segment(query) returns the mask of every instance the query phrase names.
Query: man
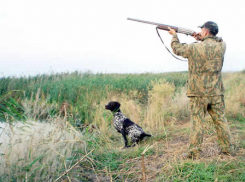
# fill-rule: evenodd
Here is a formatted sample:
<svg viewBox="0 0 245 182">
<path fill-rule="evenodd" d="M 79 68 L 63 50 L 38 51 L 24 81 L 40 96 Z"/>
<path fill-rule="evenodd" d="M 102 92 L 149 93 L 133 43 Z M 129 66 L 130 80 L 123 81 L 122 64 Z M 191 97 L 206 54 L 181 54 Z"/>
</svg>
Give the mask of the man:
<svg viewBox="0 0 245 182">
<path fill-rule="evenodd" d="M 169 28 L 169 33 L 173 36 L 171 44 L 174 53 L 185 58 L 188 58 L 188 72 L 187 95 L 190 99 L 191 120 L 190 145 L 188 153 L 184 154 L 184 157 L 193 158 L 198 158 L 201 150 L 201 145 L 203 141 L 203 130 L 202 128 L 205 121 L 205 115 L 207 110 L 212 117 L 218 137 L 218 141 L 220 149 L 220 153 L 227 154 L 227 155 L 232 154 L 230 131 L 225 115 L 224 90 L 221 72 L 223 64 L 226 45 L 220 38 L 216 37 L 218 30 L 217 24 L 211 21 L 209 21 L 200 26 L 201 32 L 195 35 L 196 40 L 201 40 L 201 43 L 185 44 L 181 44 L 174 29 Z"/>
</svg>

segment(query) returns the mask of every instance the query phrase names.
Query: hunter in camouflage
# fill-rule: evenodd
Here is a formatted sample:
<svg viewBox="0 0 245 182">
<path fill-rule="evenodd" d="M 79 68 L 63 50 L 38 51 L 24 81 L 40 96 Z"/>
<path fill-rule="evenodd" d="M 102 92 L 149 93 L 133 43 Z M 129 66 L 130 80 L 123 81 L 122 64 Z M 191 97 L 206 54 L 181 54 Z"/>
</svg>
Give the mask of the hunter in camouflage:
<svg viewBox="0 0 245 182">
<path fill-rule="evenodd" d="M 216 36 L 218 32 L 218 27 L 216 23 L 210 21 L 199 27 L 201 28 L 201 32 L 195 36 L 196 40 L 202 40 L 199 43 L 185 44 L 180 43 L 175 30 L 170 28 L 169 34 L 173 35 L 171 46 L 174 53 L 185 58 L 188 58 L 188 72 L 187 95 L 190 99 L 191 121 L 190 144 L 189 150 L 186 157 L 193 157 L 198 158 L 203 140 L 203 131 L 202 127 L 205 121 L 206 110 L 210 114 L 213 120 L 217 134 L 221 153 L 227 154 L 231 154 L 231 140 L 229 128 L 225 115 L 224 89 L 221 72 L 223 64 L 225 51 L 226 51 L 226 45 L 224 41 Z"/>
</svg>

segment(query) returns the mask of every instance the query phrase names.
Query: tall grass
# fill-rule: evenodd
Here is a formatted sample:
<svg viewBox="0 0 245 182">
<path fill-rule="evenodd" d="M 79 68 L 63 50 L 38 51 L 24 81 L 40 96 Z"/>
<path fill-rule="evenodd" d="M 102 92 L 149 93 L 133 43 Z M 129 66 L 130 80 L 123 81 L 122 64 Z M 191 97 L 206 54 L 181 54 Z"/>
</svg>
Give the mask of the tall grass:
<svg viewBox="0 0 245 182">
<path fill-rule="evenodd" d="M 25 92 L 24 96 L 18 93 L 14 93 L 14 97 L 22 100 L 26 99 L 31 101 L 35 100 L 34 95 L 39 94 L 39 100 L 45 100 L 45 105 L 57 105 L 56 109 L 52 109 L 52 113 L 48 112 L 36 116 L 32 119 L 42 118 L 51 114 L 57 114 L 59 111 L 59 106 L 61 106 L 63 102 L 67 102 L 74 107 L 69 110 L 71 119 L 78 121 L 82 124 L 91 123 L 94 118 L 94 110 L 95 112 L 94 104 L 100 104 L 101 101 L 107 99 L 107 92 L 123 93 L 138 100 L 140 103 L 145 104 L 148 102 L 148 95 L 149 85 L 152 80 L 158 80 L 163 78 L 167 81 L 174 84 L 177 89 L 184 86 L 186 81 L 187 75 L 185 72 L 181 73 L 155 74 L 148 73 L 144 74 L 97 74 L 73 72 L 75 73 L 67 73 L 48 75 L 40 75 L 33 77 L 27 77 L 15 78 L 13 77 L 1 78 L 0 85 L 0 90 L 2 94 L 6 93 L 14 89 L 22 90 Z"/>
<path fill-rule="evenodd" d="M 158 81 L 153 81 L 150 83 L 152 87 L 152 88 L 149 92 L 149 96 L 147 110 L 145 118 L 145 122 L 150 128 L 157 129 L 163 129 L 160 127 L 164 126 L 164 120 L 165 116 L 168 112 L 170 102 L 171 102 L 174 95 L 175 90 L 175 86 L 174 85 L 167 82 L 167 81 L 163 79 Z"/>
</svg>

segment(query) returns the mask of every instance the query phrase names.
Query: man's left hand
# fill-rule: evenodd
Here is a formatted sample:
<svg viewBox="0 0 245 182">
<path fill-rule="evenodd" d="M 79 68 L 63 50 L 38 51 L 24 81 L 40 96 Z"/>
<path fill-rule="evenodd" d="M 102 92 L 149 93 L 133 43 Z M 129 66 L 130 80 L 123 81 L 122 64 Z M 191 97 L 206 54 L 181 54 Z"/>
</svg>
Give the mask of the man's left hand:
<svg viewBox="0 0 245 182">
<path fill-rule="evenodd" d="M 169 28 L 169 32 L 168 30 L 169 34 L 174 35 L 176 35 L 176 31 L 175 30 L 170 28 L 171 27 L 167 27 Z"/>
</svg>

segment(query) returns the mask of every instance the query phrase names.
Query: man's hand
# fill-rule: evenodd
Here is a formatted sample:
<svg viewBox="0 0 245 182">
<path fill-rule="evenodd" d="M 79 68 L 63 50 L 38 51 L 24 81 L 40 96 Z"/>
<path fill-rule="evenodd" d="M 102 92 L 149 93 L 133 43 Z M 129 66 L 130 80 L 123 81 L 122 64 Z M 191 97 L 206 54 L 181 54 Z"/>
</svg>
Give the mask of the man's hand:
<svg viewBox="0 0 245 182">
<path fill-rule="evenodd" d="M 171 27 L 167 27 L 169 28 L 169 32 L 168 30 L 169 34 L 174 35 L 176 35 L 176 31 L 175 30 L 170 28 Z"/>
<path fill-rule="evenodd" d="M 201 33 L 196 33 L 195 35 L 194 33 L 194 38 L 198 41 L 202 40 L 201 35 Z"/>
</svg>

